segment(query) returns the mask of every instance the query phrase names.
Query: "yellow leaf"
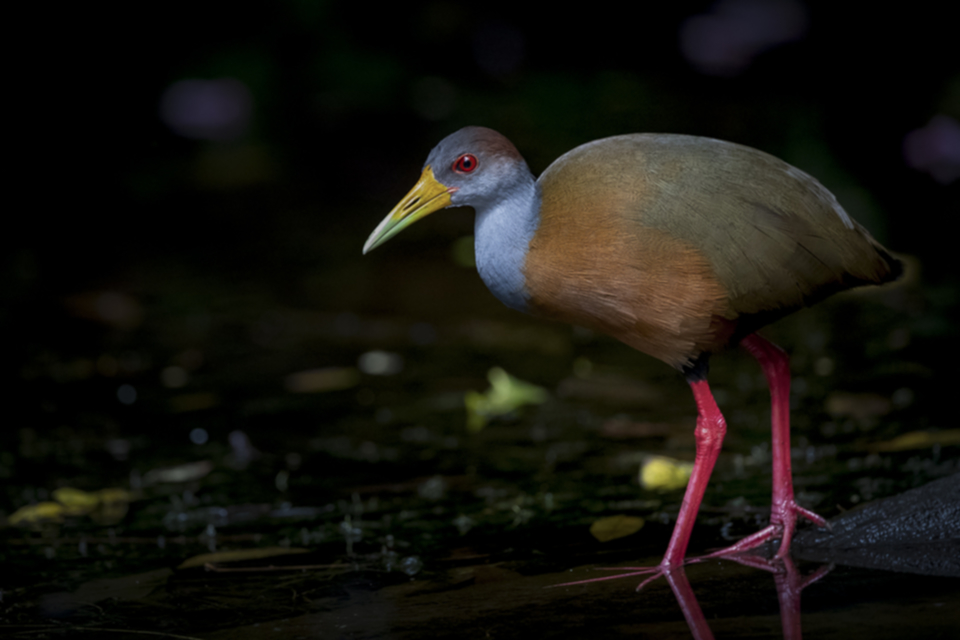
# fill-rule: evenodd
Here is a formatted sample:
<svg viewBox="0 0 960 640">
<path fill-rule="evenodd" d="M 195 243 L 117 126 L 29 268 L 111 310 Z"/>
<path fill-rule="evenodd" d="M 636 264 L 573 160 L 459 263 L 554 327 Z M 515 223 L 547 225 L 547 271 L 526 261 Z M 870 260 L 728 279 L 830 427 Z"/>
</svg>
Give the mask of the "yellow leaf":
<svg viewBox="0 0 960 640">
<path fill-rule="evenodd" d="M 203 554 L 189 558 L 176 568 L 181 569 L 202 566 L 208 563 L 220 563 L 253 560 L 285 555 L 306 553 L 308 549 L 281 547 L 269 547 L 257 549 L 250 549 Z"/>
<path fill-rule="evenodd" d="M 928 431 L 916 431 L 903 434 L 891 440 L 869 444 L 868 449 L 875 452 L 891 452 L 929 448 L 937 444 L 946 446 L 960 444 L 960 429 L 950 429 L 932 432 Z"/>
<path fill-rule="evenodd" d="M 213 463 L 208 460 L 204 460 L 194 462 L 186 463 L 173 467 L 154 469 L 150 470 L 144 475 L 143 484 L 147 486 L 158 483 L 179 483 L 196 481 L 204 477 L 212 471 L 214 467 Z"/>
<path fill-rule="evenodd" d="M 605 542 L 630 535 L 638 531 L 644 526 L 645 522 L 643 518 L 623 515 L 617 515 L 596 520 L 590 527 L 590 532 L 599 542 Z"/>
<path fill-rule="evenodd" d="M 30 524 L 34 524 L 45 521 L 61 522 L 63 520 L 64 510 L 64 506 L 56 502 L 41 502 L 36 504 L 23 507 L 19 509 L 10 516 L 8 520 L 11 525 Z"/>
<path fill-rule="evenodd" d="M 469 431 L 476 432 L 482 429 L 491 418 L 508 414 L 527 404 L 539 404 L 545 402 L 549 396 L 548 392 L 541 387 L 515 378 L 499 367 L 489 369 L 488 376 L 491 386 L 487 393 L 468 392 L 464 399 L 467 412 L 467 427 Z"/>
<path fill-rule="evenodd" d="M 687 484 L 693 468 L 693 464 L 662 456 L 653 456 L 644 463 L 640 471 L 640 483 L 645 489 L 660 491 L 669 491 L 684 488 Z"/>
<path fill-rule="evenodd" d="M 100 500 L 97 494 L 86 492 L 75 488 L 67 487 L 62 487 L 53 491 L 53 498 L 63 506 L 65 515 L 81 515 L 86 514 L 94 510 L 98 505 Z"/>
<path fill-rule="evenodd" d="M 123 502 L 129 502 L 133 501 L 134 497 L 132 493 L 122 488 L 106 488 L 98 491 L 97 494 L 101 503 L 106 504 L 111 504 Z"/>
<path fill-rule="evenodd" d="M 53 497 L 57 502 L 44 502 L 22 508 L 10 516 L 9 523 L 14 524 L 33 524 L 43 521 L 62 521 L 64 516 L 89 515 L 102 524 L 113 524 L 121 520 L 127 511 L 127 504 L 134 498 L 130 492 L 119 488 L 106 488 L 93 493 L 70 487 L 62 487 L 53 491 Z"/>
</svg>

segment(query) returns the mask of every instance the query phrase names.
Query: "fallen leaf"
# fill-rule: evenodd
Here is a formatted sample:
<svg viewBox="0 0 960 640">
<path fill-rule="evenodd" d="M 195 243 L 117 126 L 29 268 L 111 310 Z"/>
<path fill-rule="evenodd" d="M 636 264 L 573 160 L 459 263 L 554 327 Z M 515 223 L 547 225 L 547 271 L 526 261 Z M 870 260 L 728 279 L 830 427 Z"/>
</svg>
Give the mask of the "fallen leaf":
<svg viewBox="0 0 960 640">
<path fill-rule="evenodd" d="M 100 499 L 98 495 L 94 493 L 89 493 L 82 490 L 70 487 L 62 487 L 53 491 L 53 498 L 63 506 L 65 515 L 82 515 L 92 512 L 100 503 Z"/>
<path fill-rule="evenodd" d="M 177 569 L 183 569 L 205 565 L 209 563 L 222 563 L 261 559 L 286 555 L 307 553 L 308 549 L 300 548 L 276 547 L 268 547 L 264 548 L 239 550 L 210 553 L 194 556 L 183 562 Z"/>
<path fill-rule="evenodd" d="M 645 522 L 643 518 L 633 516 L 621 515 L 617 515 L 600 519 L 594 522 L 590 528 L 590 532 L 599 542 L 605 542 L 619 538 L 625 537 L 637 532 L 644 526 Z"/>
<path fill-rule="evenodd" d="M 867 444 L 867 450 L 874 452 L 889 452 L 924 449 L 937 445 L 951 445 L 960 444 L 960 429 L 950 429 L 938 431 L 916 431 L 903 434 L 891 440 Z"/>
<path fill-rule="evenodd" d="M 147 486 L 158 483 L 177 483 L 188 482 L 200 479 L 210 473 L 213 469 L 213 462 L 205 460 L 180 465 L 173 467 L 154 469 L 147 472 L 143 478 L 143 484 Z"/>
<path fill-rule="evenodd" d="M 689 480 L 693 467 L 693 463 L 685 462 L 662 456 L 652 456 L 641 466 L 639 478 L 640 484 L 646 489 L 658 491 L 669 491 L 684 488 Z"/>
<path fill-rule="evenodd" d="M 858 420 L 872 417 L 879 417 L 889 414 L 893 408 L 893 404 L 890 399 L 875 393 L 863 393 L 857 394 L 841 392 L 834 392 L 829 395 L 825 402 L 825 408 L 828 413 L 834 416 L 848 416 Z"/>
<path fill-rule="evenodd" d="M 8 522 L 12 525 L 35 524 L 42 522 L 62 522 L 64 514 L 64 506 L 56 502 L 41 502 L 39 503 L 22 507 L 15 512 L 8 518 Z"/>
<path fill-rule="evenodd" d="M 106 488 L 99 490 L 96 494 L 102 504 L 112 504 L 120 502 L 131 502 L 135 498 L 131 492 L 121 488 Z"/>
<path fill-rule="evenodd" d="M 548 400 L 549 394 L 544 388 L 515 378 L 499 367 L 489 369 L 488 377 L 491 387 L 486 393 L 468 392 L 464 399 L 467 412 L 467 427 L 470 432 L 481 431 L 492 418 L 508 414 L 527 404 L 539 404 Z"/>
<path fill-rule="evenodd" d="M 113 524 L 119 521 L 125 516 L 128 504 L 133 498 L 132 494 L 124 489 L 116 488 L 103 489 L 96 492 L 88 492 L 70 487 L 62 487 L 53 491 L 53 497 L 57 502 L 43 502 L 21 508 L 9 517 L 10 524 L 34 524 L 46 521 L 61 522 L 65 516 L 89 515 L 102 524 Z"/>
</svg>

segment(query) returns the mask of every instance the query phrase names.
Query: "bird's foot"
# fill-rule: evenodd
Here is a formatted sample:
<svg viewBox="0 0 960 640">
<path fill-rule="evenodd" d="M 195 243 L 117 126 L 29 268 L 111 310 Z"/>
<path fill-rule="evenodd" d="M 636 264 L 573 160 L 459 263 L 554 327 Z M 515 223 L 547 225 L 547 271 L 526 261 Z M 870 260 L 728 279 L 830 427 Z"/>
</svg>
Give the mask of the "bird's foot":
<svg viewBox="0 0 960 640">
<path fill-rule="evenodd" d="M 636 588 L 638 592 L 652 582 L 662 577 L 666 577 L 669 581 L 673 573 L 682 571 L 684 567 L 719 557 L 719 552 L 704 555 L 682 558 L 678 561 L 670 561 L 666 556 L 660 564 L 655 566 L 599 567 L 593 570 L 609 572 L 620 572 L 615 575 L 608 575 L 600 577 L 552 585 L 553 587 L 572 586 L 639 576 L 646 576 Z"/>
<path fill-rule="evenodd" d="M 661 577 L 667 576 L 673 571 L 684 566 L 708 560 L 743 554 L 775 539 L 781 539 L 781 545 L 775 557 L 779 559 L 789 558 L 789 547 L 799 518 L 805 518 L 820 527 L 830 529 L 830 525 L 824 518 L 798 505 L 793 499 L 783 501 L 772 509 L 771 524 L 732 545 L 708 554 L 683 558 L 680 562 L 669 562 L 665 559 L 660 565 L 643 567 L 620 567 L 596 568 L 597 571 L 620 572 L 615 575 L 609 575 L 553 585 L 554 587 L 571 586 L 638 576 L 646 577 L 637 587 L 638 592 L 650 583 Z"/>
<path fill-rule="evenodd" d="M 657 566 L 647 567 L 618 567 L 598 568 L 594 570 L 599 571 L 622 572 L 617 574 L 558 584 L 550 587 L 559 587 L 580 585 L 598 582 L 638 576 L 646 576 L 644 580 L 636 587 L 636 591 L 640 591 L 647 585 L 658 578 L 666 576 L 678 569 L 682 569 L 684 565 L 700 561 L 699 557 L 685 560 L 681 565 L 675 565 L 663 563 Z"/>
<path fill-rule="evenodd" d="M 830 525 L 825 519 L 817 514 L 798 505 L 792 498 L 773 507 L 771 514 L 771 524 L 757 532 L 740 540 L 735 544 L 703 556 L 704 559 L 736 555 L 746 552 L 762 545 L 771 540 L 780 539 L 781 543 L 776 557 L 784 558 L 789 556 L 789 549 L 799 518 L 805 518 L 820 527 L 830 530 Z"/>
</svg>

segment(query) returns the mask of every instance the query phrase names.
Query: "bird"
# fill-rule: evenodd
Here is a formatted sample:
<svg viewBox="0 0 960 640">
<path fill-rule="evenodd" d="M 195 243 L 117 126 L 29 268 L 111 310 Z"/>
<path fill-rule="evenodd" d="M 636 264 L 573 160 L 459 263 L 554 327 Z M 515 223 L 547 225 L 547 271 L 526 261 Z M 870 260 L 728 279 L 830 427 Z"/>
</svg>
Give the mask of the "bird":
<svg viewBox="0 0 960 640">
<path fill-rule="evenodd" d="M 834 195 L 810 175 L 772 155 L 747 146 L 711 138 L 679 134 L 641 133 L 619 135 L 587 142 L 561 155 L 536 179 L 518 150 L 505 136 L 487 127 L 469 126 L 448 135 L 430 151 L 417 183 L 372 232 L 363 248 L 364 255 L 425 216 L 451 206 L 471 206 L 475 211 L 475 252 L 478 274 L 491 292 L 508 307 L 540 317 L 582 326 L 608 335 L 679 370 L 691 388 L 697 409 L 695 461 L 667 550 L 658 566 L 637 568 L 655 578 L 702 558 L 741 553 L 779 538 L 776 558 L 786 558 L 799 518 L 827 527 L 826 520 L 796 503 L 792 482 L 789 415 L 790 373 L 787 352 L 756 333 L 763 326 L 845 289 L 894 281 L 903 273 L 902 263 L 847 214 Z M 772 505 L 769 525 L 727 548 L 700 557 L 686 558 L 687 546 L 728 426 L 708 385 L 710 356 L 739 345 L 757 360 L 769 385 L 771 399 Z"/>
</svg>

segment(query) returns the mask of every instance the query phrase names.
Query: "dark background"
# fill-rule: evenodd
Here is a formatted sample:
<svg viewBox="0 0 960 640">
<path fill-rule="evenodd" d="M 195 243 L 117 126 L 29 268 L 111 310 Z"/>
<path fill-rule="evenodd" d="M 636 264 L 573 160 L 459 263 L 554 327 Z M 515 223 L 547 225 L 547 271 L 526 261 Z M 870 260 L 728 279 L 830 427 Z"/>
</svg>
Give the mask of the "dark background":
<svg viewBox="0 0 960 640">
<path fill-rule="evenodd" d="M 286 284 L 288 295 L 299 296 L 290 271 L 377 271 L 379 255 L 362 262 L 353 249 L 412 182 L 429 148 L 443 136 L 468 123 L 492 126 L 514 140 L 537 174 L 561 152 L 594 138 L 632 131 L 667 131 L 718 137 L 768 150 L 819 176 L 877 236 L 895 250 L 921 256 L 928 280 L 953 281 L 952 234 L 945 232 L 957 191 L 906 165 L 903 139 L 939 114 L 957 118 L 959 93 L 953 22 L 937 3 L 916 2 L 883 12 L 868 3 L 805 2 L 806 23 L 796 40 L 764 50 L 727 76 L 703 73 L 680 52 L 679 34 L 685 20 L 700 14 L 727 15 L 709 2 L 639 3 L 631 16 L 602 5 L 565 10 L 519 11 L 515 3 L 391 3 L 372 7 L 363 3 L 303 1 L 253 4 L 164 2 L 125 9 L 65 9 L 29 24 L 33 37 L 10 58 L 16 81 L 7 99 L 18 115 L 10 132 L 29 143 L 15 159 L 14 187 L 30 184 L 29 200 L 11 205 L 4 277 L 22 295 L 62 294 L 87 287 L 97 278 L 125 278 L 130 262 L 184 255 L 200 273 L 258 274 Z M 237 78 L 249 88 L 254 106 L 249 125 L 234 139 L 217 143 L 177 136 L 157 117 L 162 94 L 175 80 Z M 239 243 L 251 245 L 242 265 L 221 263 L 220 252 Z M 312 295 L 308 304 L 322 306 L 325 295 Z M 353 304 L 377 305 L 370 297 Z"/>
<path fill-rule="evenodd" d="M 429 149 L 444 136 L 469 123 L 493 127 L 512 139 L 537 175 L 563 152 L 592 139 L 628 132 L 671 132 L 716 137 L 752 146 L 783 158 L 821 180 L 856 219 L 909 264 L 906 291 L 825 304 L 774 336 L 794 354 L 794 374 L 806 380 L 793 437 L 845 452 L 815 483 L 828 517 L 850 503 L 899 492 L 954 469 L 950 442 L 887 459 L 865 476 L 860 438 L 883 442 L 905 432 L 952 427 L 958 313 L 955 221 L 960 211 L 960 76 L 956 20 L 945 3 L 754 2 L 682 2 L 528 8 L 520 3 L 174 2 L 114 8 L 72 4 L 11 21 L 7 29 L 25 35 L 7 56 L 7 199 L 0 268 L 0 330 L 5 339 L 1 380 L 7 413 L 0 435 L 0 516 L 45 499 L 55 487 L 128 486 L 154 468 L 202 459 L 215 461 L 211 484 L 157 491 L 133 504 L 119 534 L 154 539 L 167 513 L 194 513 L 196 505 L 177 502 L 181 493 L 207 497 L 205 504 L 317 505 L 327 547 L 352 510 L 349 495 L 382 496 L 381 483 L 402 482 L 415 503 L 421 476 L 441 475 L 484 508 L 477 489 L 493 477 L 521 497 L 537 495 L 539 482 L 580 487 L 589 497 L 564 511 L 566 536 L 586 538 L 591 500 L 621 481 L 616 498 L 636 497 L 635 473 L 582 464 L 611 441 L 563 449 L 564 439 L 621 412 L 689 432 L 695 407 L 676 372 L 605 339 L 521 318 L 495 301 L 471 268 L 452 259 L 458 239 L 473 233 L 470 210 L 437 213 L 364 258 L 360 249 L 371 230 L 414 183 Z M 31 601 L 53 590 L 71 592 L 87 579 L 172 565 L 205 547 L 199 518 L 184 549 L 103 551 L 96 567 L 67 576 L 77 535 L 107 536 L 90 522 L 66 524 L 56 560 L 44 558 L 39 535 L 7 531 L 8 580 L 26 590 L 6 602 Z M 503 425 L 472 440 L 463 430 L 463 391 L 484 389 L 486 369 L 496 363 L 555 394 L 531 426 Z M 569 409 L 558 389 L 580 354 L 619 370 L 605 406 Z M 714 377 L 757 402 L 729 414 L 750 438 L 731 428 L 728 450 L 739 457 L 767 437 L 765 391 L 726 370 L 718 357 Z M 551 536 L 555 520 L 532 520 L 539 529 L 518 528 L 508 508 L 469 544 L 527 551 Z M 161 116 L 165 95 L 184 85 L 214 92 L 191 127 Z M 347 376 L 324 393 L 290 394 L 289 374 L 328 366 Z M 402 353 L 402 376 L 357 374 L 358 358 L 376 348 Z M 834 422 L 824 412 L 833 389 L 880 394 L 879 414 L 861 400 Z M 723 496 L 765 505 L 769 482 L 728 481 Z M 368 552 L 380 553 L 379 525 L 397 514 L 366 507 Z M 245 432 L 262 457 L 249 468 L 234 463 L 246 446 L 229 438 Z M 406 437 L 402 463 L 377 457 L 377 446 Z M 420 554 L 444 547 L 401 527 L 396 531 Z M 300 525 L 282 524 L 265 535 L 297 544 Z M 668 453 L 690 459 L 693 440 L 666 439 Z M 562 452 L 555 466 L 524 437 L 549 433 L 537 446 Z M 650 554 L 659 553 L 669 533 L 667 516 L 652 543 Z M 902 412 L 884 418 L 898 389 L 907 389 Z M 690 32 L 704 57 L 693 61 L 681 44 Z M 812 371 L 825 356 L 838 362 L 835 376 Z M 56 586 L 30 587 L 46 566 Z M 677 398 L 642 406 L 651 397 L 665 387 Z M 448 532 L 456 507 L 433 525 Z M 210 437 L 202 447 L 188 439 L 199 428 Z M 560 572 L 571 562 L 563 553 L 550 557 Z M 290 476 L 289 492 L 276 483 L 278 473 Z M 562 422 L 564 437 L 542 429 Z M 171 383 L 171 366 L 189 378 Z"/>
</svg>

